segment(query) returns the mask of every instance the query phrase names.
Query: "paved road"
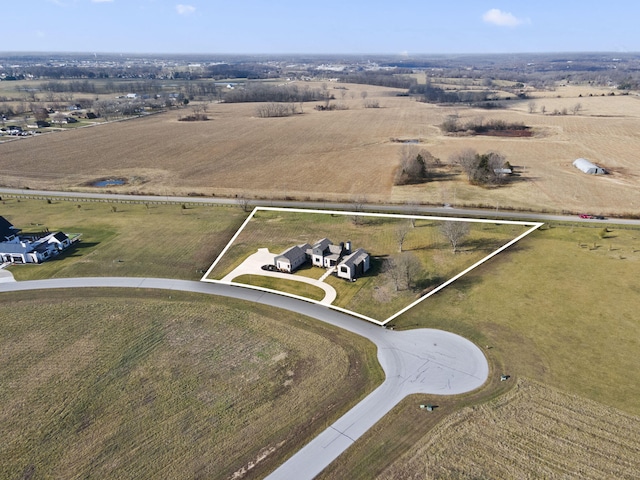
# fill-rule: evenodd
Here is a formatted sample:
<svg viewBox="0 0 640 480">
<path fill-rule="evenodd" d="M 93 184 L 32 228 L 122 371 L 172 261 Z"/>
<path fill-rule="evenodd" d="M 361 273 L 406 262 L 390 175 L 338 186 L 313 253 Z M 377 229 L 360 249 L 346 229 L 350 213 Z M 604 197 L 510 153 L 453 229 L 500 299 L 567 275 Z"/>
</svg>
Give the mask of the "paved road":
<svg viewBox="0 0 640 480">
<path fill-rule="evenodd" d="M 505 211 L 501 211 L 497 209 L 480 209 L 441 207 L 417 205 L 383 204 L 363 204 L 359 206 L 363 211 L 384 213 L 389 212 L 411 214 L 419 214 L 453 216 L 464 216 L 478 218 L 503 219 L 534 221 L 553 221 L 583 223 L 601 223 L 625 225 L 640 225 L 640 220 L 634 219 L 627 219 L 609 218 L 605 221 L 592 219 L 582 219 L 575 215 L 551 215 L 547 214 Z M 37 196 L 71 198 L 150 202 L 200 203 L 204 204 L 237 205 L 237 199 L 230 198 L 162 196 L 115 194 L 87 193 L 0 188 L 0 193 L 28 195 Z M 342 202 L 321 202 L 274 200 L 250 200 L 250 206 L 262 206 L 353 211 L 354 203 Z"/>
<path fill-rule="evenodd" d="M 415 393 L 441 394 L 445 395 L 462 393 L 476 389 L 486 382 L 489 371 L 488 363 L 480 349 L 472 343 L 457 335 L 439 330 L 425 329 L 399 332 L 388 330 L 335 311 L 323 306 L 281 296 L 235 286 L 182 280 L 149 278 L 92 277 L 0 283 L 0 292 L 9 292 L 55 288 L 116 287 L 174 290 L 226 296 L 274 306 L 306 315 L 365 337 L 372 341 L 378 347 L 378 359 L 385 373 L 385 381 L 368 396 L 283 464 L 269 476 L 270 480 L 285 479 L 310 480 L 318 474 L 406 396 Z"/>
</svg>

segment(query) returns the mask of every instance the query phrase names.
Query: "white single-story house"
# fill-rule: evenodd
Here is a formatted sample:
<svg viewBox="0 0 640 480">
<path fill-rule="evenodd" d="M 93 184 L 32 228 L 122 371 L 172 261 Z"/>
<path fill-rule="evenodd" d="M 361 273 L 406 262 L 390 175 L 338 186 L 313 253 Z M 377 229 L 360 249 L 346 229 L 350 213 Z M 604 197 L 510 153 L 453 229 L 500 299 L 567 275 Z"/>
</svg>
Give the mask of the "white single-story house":
<svg viewBox="0 0 640 480">
<path fill-rule="evenodd" d="M 72 245 L 72 241 L 64 232 L 57 232 L 53 233 L 45 232 L 35 235 L 20 235 L 20 230 L 15 227 L 3 217 L 0 216 L 0 262 L 15 263 L 25 264 L 26 263 L 40 263 L 58 254 L 67 248 Z"/>
<path fill-rule="evenodd" d="M 307 251 L 312 247 L 307 244 L 300 245 L 291 247 L 283 252 L 282 254 L 275 257 L 274 262 L 278 270 L 291 273 L 305 263 L 308 259 Z"/>
<path fill-rule="evenodd" d="M 606 174 L 605 169 L 594 164 L 586 159 L 582 158 L 577 158 L 573 163 L 574 166 L 583 172 L 587 174 L 592 174 L 599 175 Z"/>
<path fill-rule="evenodd" d="M 338 277 L 343 278 L 348 280 L 352 280 L 362 275 L 369 270 L 370 264 L 370 256 L 364 249 L 360 248 L 352 253 L 344 257 L 342 261 L 338 266 L 337 273 Z"/>
</svg>

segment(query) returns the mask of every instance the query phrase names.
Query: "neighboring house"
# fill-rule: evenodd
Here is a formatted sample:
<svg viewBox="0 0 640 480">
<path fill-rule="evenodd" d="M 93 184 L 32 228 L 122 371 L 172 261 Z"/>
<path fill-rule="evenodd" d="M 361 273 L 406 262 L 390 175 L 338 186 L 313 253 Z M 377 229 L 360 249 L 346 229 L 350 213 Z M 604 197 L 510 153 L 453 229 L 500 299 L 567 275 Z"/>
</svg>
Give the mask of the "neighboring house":
<svg viewBox="0 0 640 480">
<path fill-rule="evenodd" d="M 8 221 L 4 217 L 0 216 L 0 242 L 10 242 L 14 240 L 20 231 L 21 230 L 15 227 Z"/>
<path fill-rule="evenodd" d="M 323 238 L 312 245 L 306 244 L 291 247 L 280 255 L 274 258 L 274 262 L 278 270 L 291 273 L 305 263 L 310 260 L 312 265 L 324 268 L 336 268 L 338 277 L 353 281 L 359 276 L 363 275 L 370 268 L 370 256 L 364 249 L 360 248 L 351 253 L 351 242 L 342 243 L 335 245 L 327 238 Z"/>
<path fill-rule="evenodd" d="M 70 246 L 73 242 L 65 233 L 61 232 L 52 233 L 48 232 L 32 235 L 20 235 L 21 230 L 15 227 L 3 217 L 0 216 L 0 262 L 19 263 L 40 263 L 58 254 Z"/>
</svg>

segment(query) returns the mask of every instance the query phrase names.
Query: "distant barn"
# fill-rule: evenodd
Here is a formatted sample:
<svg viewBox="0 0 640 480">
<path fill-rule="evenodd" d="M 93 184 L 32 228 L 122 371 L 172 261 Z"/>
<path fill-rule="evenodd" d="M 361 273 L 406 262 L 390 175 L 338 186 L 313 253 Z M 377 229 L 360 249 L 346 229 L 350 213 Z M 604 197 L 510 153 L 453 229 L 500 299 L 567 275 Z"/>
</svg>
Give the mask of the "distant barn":
<svg viewBox="0 0 640 480">
<path fill-rule="evenodd" d="M 607 172 L 603 168 L 598 166 L 583 158 L 577 158 L 573 163 L 574 166 L 586 174 L 599 175 L 605 174 Z"/>
</svg>

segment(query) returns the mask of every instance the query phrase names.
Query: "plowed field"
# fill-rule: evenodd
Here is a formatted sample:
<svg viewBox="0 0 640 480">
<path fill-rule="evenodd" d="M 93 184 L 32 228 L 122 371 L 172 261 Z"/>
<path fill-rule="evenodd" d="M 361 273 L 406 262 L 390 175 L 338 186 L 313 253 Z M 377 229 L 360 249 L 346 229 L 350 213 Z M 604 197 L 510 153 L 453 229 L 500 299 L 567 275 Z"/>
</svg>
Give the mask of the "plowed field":
<svg viewBox="0 0 640 480">
<path fill-rule="evenodd" d="M 434 429 L 402 459 L 377 478 L 384 479 L 439 479 L 512 478 L 525 479 L 542 478 L 635 479 L 640 469 L 640 418 L 604 406 L 522 378 L 516 387 L 506 395 L 482 406 L 466 408 L 450 416 Z"/>
</svg>

